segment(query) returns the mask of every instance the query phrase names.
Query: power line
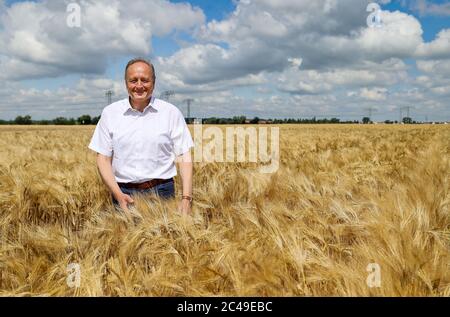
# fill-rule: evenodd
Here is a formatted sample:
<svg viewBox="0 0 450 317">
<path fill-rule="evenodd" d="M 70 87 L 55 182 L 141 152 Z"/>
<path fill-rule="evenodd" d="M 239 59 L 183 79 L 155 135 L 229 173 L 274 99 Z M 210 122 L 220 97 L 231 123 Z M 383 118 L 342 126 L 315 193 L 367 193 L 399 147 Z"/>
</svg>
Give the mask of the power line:
<svg viewBox="0 0 450 317">
<path fill-rule="evenodd" d="M 371 118 L 372 118 L 372 114 L 375 110 L 376 111 L 378 110 L 373 107 L 368 107 L 364 109 L 368 111 L 368 117 Z"/>
<path fill-rule="evenodd" d="M 402 110 L 406 109 L 407 111 L 407 117 L 410 118 L 410 109 L 414 107 L 408 106 L 405 107 L 403 107 Z"/>
<path fill-rule="evenodd" d="M 188 98 L 190 99 L 186 99 L 183 101 L 187 103 L 187 117 L 188 119 L 192 116 L 190 116 L 190 111 L 191 103 L 194 102 L 194 99 Z"/>
<path fill-rule="evenodd" d="M 176 93 L 172 90 L 167 90 L 169 91 L 165 91 L 161 93 L 160 98 L 161 99 L 166 101 L 169 102 L 171 96 L 172 96 Z"/>
<path fill-rule="evenodd" d="M 107 98 L 107 105 L 110 105 L 112 102 L 112 97 L 114 93 L 110 90 L 108 90 L 105 94 L 105 95 Z"/>
</svg>

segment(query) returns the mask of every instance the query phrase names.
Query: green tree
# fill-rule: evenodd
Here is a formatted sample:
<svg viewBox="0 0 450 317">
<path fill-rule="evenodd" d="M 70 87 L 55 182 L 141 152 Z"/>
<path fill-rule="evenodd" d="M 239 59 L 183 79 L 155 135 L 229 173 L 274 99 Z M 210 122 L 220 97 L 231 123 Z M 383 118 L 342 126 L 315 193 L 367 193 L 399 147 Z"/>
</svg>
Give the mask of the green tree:
<svg viewBox="0 0 450 317">
<path fill-rule="evenodd" d="M 402 121 L 404 124 L 412 124 L 412 119 L 409 117 L 404 117 Z"/>
<path fill-rule="evenodd" d="M 258 123 L 260 119 L 257 117 L 253 118 L 250 122 L 252 124 L 257 124 Z"/>
<path fill-rule="evenodd" d="M 53 120 L 52 121 L 53 124 L 58 125 L 74 125 L 75 123 L 76 122 L 74 118 L 66 119 L 68 118 L 62 117 L 58 117 Z"/>
<path fill-rule="evenodd" d="M 232 123 L 235 124 L 245 124 L 246 118 L 245 116 L 234 116 L 232 120 Z"/>
<path fill-rule="evenodd" d="M 100 116 L 96 116 L 98 117 L 93 117 L 91 121 L 91 125 L 92 124 L 96 125 L 99 121 L 100 120 Z"/>
<path fill-rule="evenodd" d="M 365 117 L 362 119 L 363 123 L 364 124 L 369 124 L 371 121 L 369 117 Z"/>
<path fill-rule="evenodd" d="M 80 116 L 77 120 L 78 124 L 84 125 L 88 125 L 92 124 L 92 120 L 90 115 L 84 115 Z"/>
<path fill-rule="evenodd" d="M 23 117 L 22 116 L 18 116 L 15 118 L 14 123 L 20 125 L 31 125 L 32 123 L 31 116 L 27 115 Z"/>
</svg>

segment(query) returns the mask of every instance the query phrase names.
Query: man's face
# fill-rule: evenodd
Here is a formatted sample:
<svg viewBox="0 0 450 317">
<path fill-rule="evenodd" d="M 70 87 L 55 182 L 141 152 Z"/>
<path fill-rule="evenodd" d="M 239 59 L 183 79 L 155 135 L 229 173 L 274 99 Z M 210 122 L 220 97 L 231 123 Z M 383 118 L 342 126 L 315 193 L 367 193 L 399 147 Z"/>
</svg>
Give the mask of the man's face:
<svg viewBox="0 0 450 317">
<path fill-rule="evenodd" d="M 137 62 L 129 67 L 127 71 L 126 84 L 129 95 L 133 101 L 140 102 L 146 101 L 151 98 L 154 88 L 154 86 L 152 70 L 149 65 L 141 62 Z"/>
</svg>

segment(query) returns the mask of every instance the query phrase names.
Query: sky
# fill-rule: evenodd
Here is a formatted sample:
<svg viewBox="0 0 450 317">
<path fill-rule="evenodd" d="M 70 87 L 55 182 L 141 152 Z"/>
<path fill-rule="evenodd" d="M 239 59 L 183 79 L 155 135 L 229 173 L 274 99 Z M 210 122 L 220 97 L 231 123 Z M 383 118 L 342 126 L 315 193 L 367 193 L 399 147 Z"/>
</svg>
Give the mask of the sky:
<svg viewBox="0 0 450 317">
<path fill-rule="evenodd" d="M 420 121 L 450 121 L 450 2 L 441 0 L 314 0 L 132 0 L 53 0 L 31 1 L 0 0 L 0 119 L 13 119 L 19 115 L 31 115 L 33 119 L 51 119 L 62 116 L 75 118 L 85 114 L 97 116 L 107 104 L 106 91 L 111 90 L 113 102 L 127 97 L 123 76 L 127 60 L 138 56 L 151 59 L 155 66 L 157 79 L 155 97 L 168 90 L 175 92 L 168 100 L 186 114 L 186 99 L 193 99 L 191 114 L 195 117 L 230 117 L 243 115 L 249 118 L 286 118 L 337 117 L 343 120 L 360 120 L 371 113 L 374 121 L 398 120 L 409 112 L 412 119 Z M 368 19 L 373 13 L 366 10 L 371 2 L 379 5 L 378 19 Z"/>
</svg>

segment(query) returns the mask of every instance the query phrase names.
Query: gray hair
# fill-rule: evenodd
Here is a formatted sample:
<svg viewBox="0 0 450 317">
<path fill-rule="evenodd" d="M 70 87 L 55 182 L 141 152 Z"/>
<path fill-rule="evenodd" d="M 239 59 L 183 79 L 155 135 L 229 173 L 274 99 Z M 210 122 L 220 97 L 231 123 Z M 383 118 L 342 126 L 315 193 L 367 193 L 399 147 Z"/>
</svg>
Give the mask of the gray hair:
<svg viewBox="0 0 450 317">
<path fill-rule="evenodd" d="M 127 72 L 129 67 L 134 64 L 140 62 L 147 64 L 151 69 L 152 71 L 152 75 L 153 83 L 154 85 L 156 80 L 155 69 L 153 65 L 150 60 L 143 58 L 139 57 L 131 60 L 127 63 L 125 70 L 125 81 L 127 77 Z"/>
</svg>

